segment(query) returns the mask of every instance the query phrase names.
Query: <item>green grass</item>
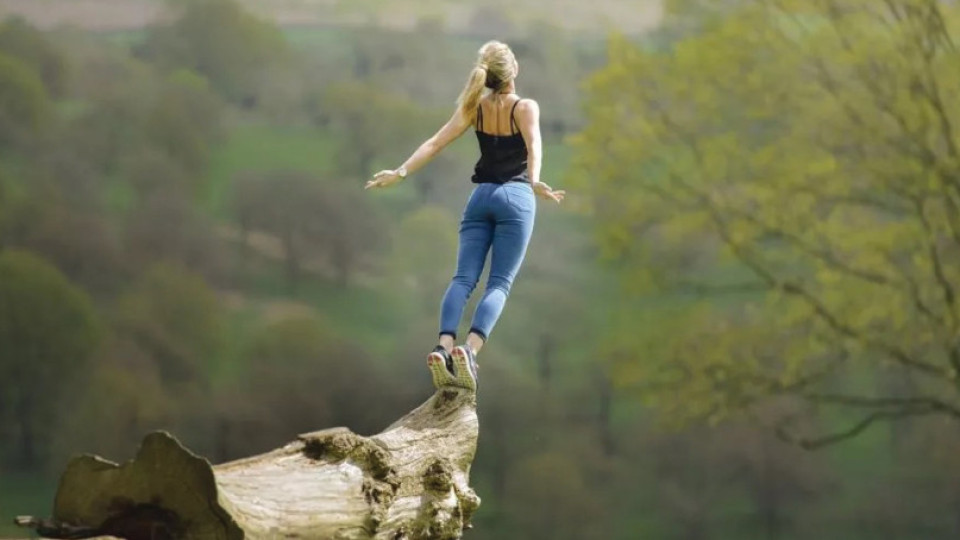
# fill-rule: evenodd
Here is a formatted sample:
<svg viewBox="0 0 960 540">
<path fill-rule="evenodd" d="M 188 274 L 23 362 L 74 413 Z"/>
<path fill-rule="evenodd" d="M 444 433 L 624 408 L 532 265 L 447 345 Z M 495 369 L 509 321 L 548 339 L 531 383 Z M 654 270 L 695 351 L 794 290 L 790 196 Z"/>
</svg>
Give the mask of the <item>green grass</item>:
<svg viewBox="0 0 960 540">
<path fill-rule="evenodd" d="M 265 298 L 281 298 L 303 302 L 315 309 L 343 335 L 364 345 L 371 352 L 389 352 L 395 344 L 389 330 L 399 327 L 397 307 L 384 292 L 364 285 L 353 284 L 343 287 L 325 278 L 313 275 L 305 275 L 295 292 L 289 290 L 281 262 L 265 267 L 252 277 L 248 289 L 256 291 L 256 295 Z"/>
<path fill-rule="evenodd" d="M 300 171 L 321 175 L 330 173 L 336 150 L 335 135 L 307 127 L 282 127 L 259 124 L 247 124 L 233 128 L 225 142 L 214 152 L 209 169 L 209 190 L 204 201 L 208 211 L 221 218 L 226 215 L 232 182 L 237 174 L 249 171 L 273 171 L 277 170 Z"/>
<path fill-rule="evenodd" d="M 28 474 L 12 472 L 0 472 L 0 537 L 29 537 L 25 530 L 12 525 L 13 518 L 18 515 L 32 515 L 42 517 L 49 517 L 52 512 L 54 496 L 57 482 L 55 478 L 37 474 Z"/>
</svg>

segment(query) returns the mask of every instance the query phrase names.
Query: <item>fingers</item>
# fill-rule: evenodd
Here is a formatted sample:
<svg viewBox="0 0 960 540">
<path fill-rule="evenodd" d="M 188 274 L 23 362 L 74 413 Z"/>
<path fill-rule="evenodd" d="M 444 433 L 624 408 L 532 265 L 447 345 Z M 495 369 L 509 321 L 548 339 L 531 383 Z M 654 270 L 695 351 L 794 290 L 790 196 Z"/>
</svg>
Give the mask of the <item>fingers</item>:
<svg viewBox="0 0 960 540">
<path fill-rule="evenodd" d="M 552 187 L 545 183 L 545 182 L 540 181 L 535 184 L 535 185 L 548 193 L 552 191 Z"/>
<path fill-rule="evenodd" d="M 383 170 L 374 174 L 373 178 L 365 183 L 364 189 L 368 189 L 372 188 L 383 187 L 389 185 L 389 176 L 393 174 L 393 171 L 387 170 Z"/>
</svg>

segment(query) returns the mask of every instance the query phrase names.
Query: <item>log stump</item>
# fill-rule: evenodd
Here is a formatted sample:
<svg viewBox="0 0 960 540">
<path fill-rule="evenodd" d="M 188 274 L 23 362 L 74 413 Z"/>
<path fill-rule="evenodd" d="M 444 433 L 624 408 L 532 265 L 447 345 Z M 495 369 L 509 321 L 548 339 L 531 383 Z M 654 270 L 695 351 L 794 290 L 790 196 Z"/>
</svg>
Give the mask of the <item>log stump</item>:
<svg viewBox="0 0 960 540">
<path fill-rule="evenodd" d="M 52 519 L 17 517 L 17 523 L 50 538 L 92 538 L 106 535 L 131 540 L 204 539 L 216 540 L 293 538 L 312 539 L 376 539 L 381 540 L 460 539 L 481 501 L 469 485 L 469 473 L 476 449 L 478 429 L 475 392 L 447 386 L 378 434 L 364 438 L 343 427 L 303 434 L 287 445 L 267 453 L 214 466 L 188 450 L 166 431 L 146 435 L 134 460 L 121 465 L 88 454 L 71 459 L 59 482 Z"/>
</svg>

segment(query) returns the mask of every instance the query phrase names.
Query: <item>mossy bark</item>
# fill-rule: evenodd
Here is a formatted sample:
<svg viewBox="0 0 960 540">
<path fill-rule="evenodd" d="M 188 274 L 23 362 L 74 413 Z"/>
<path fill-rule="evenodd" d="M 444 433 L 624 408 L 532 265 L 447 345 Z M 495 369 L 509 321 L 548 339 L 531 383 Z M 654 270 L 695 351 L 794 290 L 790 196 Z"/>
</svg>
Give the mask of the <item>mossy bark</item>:
<svg viewBox="0 0 960 540">
<path fill-rule="evenodd" d="M 480 501 L 468 484 L 478 433 L 475 393 L 451 387 L 440 392 L 375 436 L 362 437 L 342 427 L 305 434 L 283 447 L 267 453 L 215 466 L 187 450 L 166 432 L 150 433 L 144 440 L 135 459 L 121 466 L 94 456 L 80 456 L 71 461 L 62 476 L 51 519 L 18 518 L 19 523 L 51 538 L 90 538 L 110 535 L 130 540 L 278 538 L 410 540 L 414 539 L 460 539 Z"/>
</svg>

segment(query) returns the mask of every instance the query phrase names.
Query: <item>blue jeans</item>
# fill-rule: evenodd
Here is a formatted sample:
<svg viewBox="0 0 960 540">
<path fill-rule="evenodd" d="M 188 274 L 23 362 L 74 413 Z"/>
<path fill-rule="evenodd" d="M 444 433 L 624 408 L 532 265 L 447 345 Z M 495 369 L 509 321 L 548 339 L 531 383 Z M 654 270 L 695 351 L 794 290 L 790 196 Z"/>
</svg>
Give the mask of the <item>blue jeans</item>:
<svg viewBox="0 0 960 540">
<path fill-rule="evenodd" d="M 459 249 L 456 273 L 442 300 L 440 314 L 440 335 L 449 334 L 455 338 L 463 310 L 482 273 L 488 251 L 492 250 L 489 275 L 485 292 L 475 311 L 470 330 L 486 340 L 496 324 L 522 262 L 533 230 L 537 204 L 530 183 L 508 182 L 504 184 L 482 183 L 477 185 L 470 196 L 463 213 L 459 235 Z"/>
</svg>

